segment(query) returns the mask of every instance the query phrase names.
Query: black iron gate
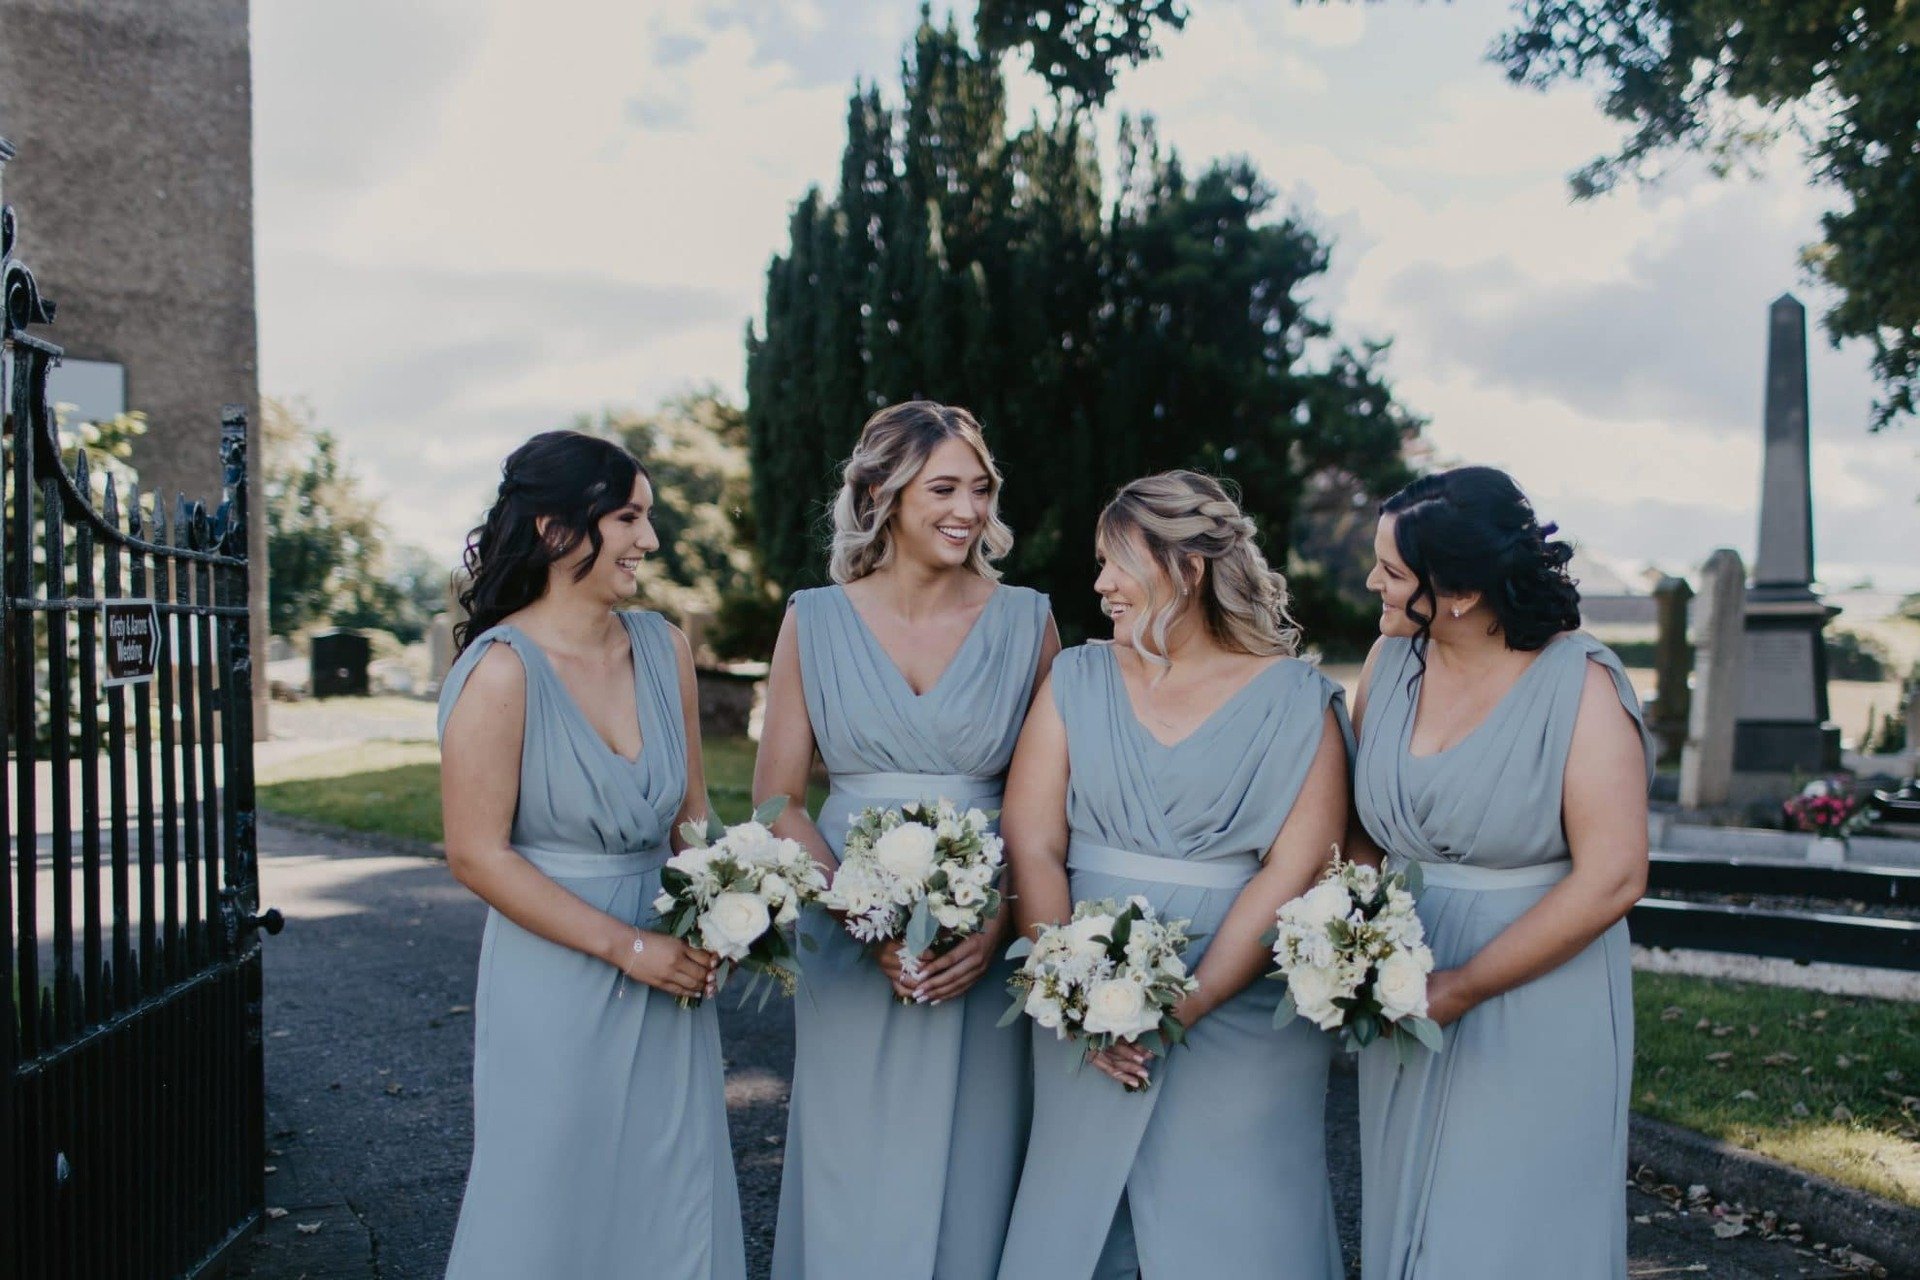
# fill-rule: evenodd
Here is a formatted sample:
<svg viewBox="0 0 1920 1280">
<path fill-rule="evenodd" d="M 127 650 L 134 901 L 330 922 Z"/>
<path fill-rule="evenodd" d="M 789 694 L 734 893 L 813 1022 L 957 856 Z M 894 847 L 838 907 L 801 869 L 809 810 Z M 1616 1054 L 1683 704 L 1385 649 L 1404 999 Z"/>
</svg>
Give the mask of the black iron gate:
<svg viewBox="0 0 1920 1280">
<path fill-rule="evenodd" d="M 258 918 L 252 757 L 245 415 L 230 407 L 221 421 L 225 497 L 215 515 L 182 499 L 174 509 L 98 473 L 82 448 L 68 466 L 47 398 L 47 376 L 61 349 L 28 330 L 54 318 L 27 268 L 14 259 L 15 217 L 0 209 L 5 428 L 0 724 L 9 757 L 0 832 L 10 859 L 0 892 L 7 939 L 0 962 L 0 1273 L 23 1278 L 180 1277 L 206 1271 L 255 1226 L 262 1211 L 264 1150 L 259 928 L 278 931 L 278 913 Z"/>
</svg>

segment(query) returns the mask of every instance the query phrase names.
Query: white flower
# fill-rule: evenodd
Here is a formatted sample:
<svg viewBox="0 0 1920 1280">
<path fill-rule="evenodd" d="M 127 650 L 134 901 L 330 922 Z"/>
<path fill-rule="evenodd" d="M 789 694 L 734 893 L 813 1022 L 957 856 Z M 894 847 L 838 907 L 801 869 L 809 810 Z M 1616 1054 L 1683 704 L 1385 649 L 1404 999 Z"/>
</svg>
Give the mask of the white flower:
<svg viewBox="0 0 1920 1280">
<path fill-rule="evenodd" d="M 1070 954 L 1083 959 L 1091 959 L 1104 955 L 1115 923 L 1113 917 L 1102 914 L 1093 914 L 1073 920 L 1065 926 L 1063 932 Z"/>
<path fill-rule="evenodd" d="M 976 807 L 967 809 L 964 815 L 964 820 L 971 829 L 982 831 L 987 829 L 991 821 L 984 811 Z M 997 839 L 997 837 L 989 837 L 989 839 Z"/>
<path fill-rule="evenodd" d="M 1327 879 L 1318 883 L 1297 901 L 1298 918 L 1306 922 L 1323 925 L 1346 917 L 1352 908 L 1352 901 L 1348 889 L 1336 879 Z"/>
<path fill-rule="evenodd" d="M 668 859 L 666 865 L 691 877 L 697 877 L 708 870 L 711 863 L 716 856 L 716 849 L 712 846 L 689 846 Z"/>
<path fill-rule="evenodd" d="M 1424 1016 L 1427 1011 L 1427 972 L 1416 955 L 1401 951 L 1393 954 L 1378 966 L 1374 987 L 1385 1017 L 1390 1021 L 1397 1021 L 1410 1015 Z"/>
<path fill-rule="evenodd" d="M 656 912 L 664 914 L 674 909 L 676 905 L 676 900 L 672 893 L 663 889 L 654 899 L 653 906 Z"/>
<path fill-rule="evenodd" d="M 964 929 L 973 922 L 974 913 L 968 907 L 951 904 L 943 904 L 932 908 L 934 917 L 938 924 L 945 928 L 958 931 Z"/>
<path fill-rule="evenodd" d="M 1064 1009 L 1059 1000 L 1050 995 L 1040 985 L 1035 985 L 1029 992 L 1024 1008 L 1025 1012 L 1043 1027 L 1060 1031 L 1064 1018 Z"/>
<path fill-rule="evenodd" d="M 1094 983 L 1087 992 L 1084 1028 L 1088 1034 L 1109 1033 L 1123 1039 L 1130 1039 L 1157 1028 L 1161 1012 L 1148 1000 L 1145 986 L 1137 980 L 1116 978 Z"/>
<path fill-rule="evenodd" d="M 957 905 L 969 907 L 976 906 L 984 902 L 985 894 L 982 888 L 968 881 L 963 880 L 952 885 L 952 899 Z"/>
<path fill-rule="evenodd" d="M 1302 967 L 1288 973 L 1287 986 L 1299 1015 L 1313 1022 L 1323 1030 L 1333 1030 L 1340 1026 L 1345 1014 L 1332 1003 L 1335 996 L 1341 994 L 1331 970 Z"/>
<path fill-rule="evenodd" d="M 706 948 L 728 960 L 739 960 L 746 956 L 752 944 L 768 930 L 770 919 L 767 904 L 754 894 L 729 892 L 718 895 L 699 921 L 701 936 Z"/>
<path fill-rule="evenodd" d="M 725 843 L 742 862 L 770 862 L 777 856 L 779 844 L 783 843 L 766 827 L 758 822 L 748 821 L 727 829 Z"/>
<path fill-rule="evenodd" d="M 879 866 L 894 876 L 914 884 L 923 883 L 935 866 L 937 851 L 937 838 L 933 830 L 917 823 L 903 823 L 881 837 L 874 846 L 873 857 Z"/>
</svg>

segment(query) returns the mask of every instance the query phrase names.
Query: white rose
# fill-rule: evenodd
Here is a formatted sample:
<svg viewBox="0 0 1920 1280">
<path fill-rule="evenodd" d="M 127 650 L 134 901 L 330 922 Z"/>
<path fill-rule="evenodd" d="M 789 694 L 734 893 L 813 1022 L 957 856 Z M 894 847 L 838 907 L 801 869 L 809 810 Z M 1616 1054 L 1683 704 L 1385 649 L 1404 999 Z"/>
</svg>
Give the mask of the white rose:
<svg viewBox="0 0 1920 1280">
<path fill-rule="evenodd" d="M 984 901 L 985 895 L 980 887 L 968 881 L 961 881 L 952 886 L 952 899 L 956 904 L 969 907 L 978 905 Z"/>
<path fill-rule="evenodd" d="M 777 839 L 769 829 L 760 823 L 749 821 L 727 829 L 725 842 L 742 862 L 770 861 L 777 852 Z"/>
<path fill-rule="evenodd" d="M 689 846 L 668 859 L 666 865 L 691 877 L 696 876 L 706 871 L 715 855 L 715 850 L 710 846 Z"/>
<path fill-rule="evenodd" d="M 1397 952 L 1379 965 L 1376 972 L 1375 993 L 1382 1007 L 1382 1013 L 1391 1022 L 1411 1015 L 1425 1016 L 1427 1010 L 1427 973 L 1415 956 L 1404 952 Z"/>
<path fill-rule="evenodd" d="M 930 828 L 914 823 L 903 823 L 880 838 L 873 851 L 875 861 L 888 872 L 899 879 L 915 883 L 924 882 L 935 866 L 937 841 L 935 834 Z"/>
<path fill-rule="evenodd" d="M 1113 918 L 1102 913 L 1077 919 L 1065 926 L 1068 949 L 1074 955 L 1085 957 L 1104 955 L 1108 943 L 1102 939 L 1109 939 L 1114 925 Z"/>
<path fill-rule="evenodd" d="M 953 930 L 965 929 L 973 923 L 974 914 L 968 907 L 951 904 L 943 904 L 932 908 L 936 922 L 942 927 Z"/>
<path fill-rule="evenodd" d="M 1159 1011 L 1150 1005 L 1144 985 L 1137 981 L 1118 978 L 1095 983 L 1088 992 L 1083 1026 L 1088 1034 L 1109 1033 L 1124 1039 L 1130 1039 L 1157 1028 L 1160 1016 Z"/>
<path fill-rule="evenodd" d="M 1064 1019 L 1064 1009 L 1060 1002 L 1039 986 L 1034 986 L 1029 993 L 1023 1010 L 1042 1027 L 1058 1030 L 1062 1027 Z"/>
<path fill-rule="evenodd" d="M 698 924 L 705 947 L 725 959 L 738 960 L 746 956 L 751 945 L 767 931 L 770 921 L 767 904 L 755 895 L 742 893 L 724 893 L 717 896 L 707 911 L 700 916 Z"/>
<path fill-rule="evenodd" d="M 1307 920 L 1322 924 L 1346 918 L 1352 909 L 1352 898 L 1346 887 L 1337 880 L 1326 880 L 1317 884 L 1300 899 L 1303 914 Z"/>
<path fill-rule="evenodd" d="M 1287 987 L 1299 1014 L 1324 1030 L 1335 1030 L 1344 1019 L 1344 1012 L 1332 1004 L 1333 998 L 1340 993 L 1333 976 L 1329 971 L 1317 968 L 1300 968 L 1288 975 Z"/>
</svg>

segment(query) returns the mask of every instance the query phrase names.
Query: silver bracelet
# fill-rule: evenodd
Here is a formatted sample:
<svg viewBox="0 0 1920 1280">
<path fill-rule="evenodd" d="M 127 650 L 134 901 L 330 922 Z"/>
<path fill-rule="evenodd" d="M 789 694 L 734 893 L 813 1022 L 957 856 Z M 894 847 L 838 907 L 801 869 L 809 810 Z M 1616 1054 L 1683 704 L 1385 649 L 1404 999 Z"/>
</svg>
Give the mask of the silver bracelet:
<svg viewBox="0 0 1920 1280">
<path fill-rule="evenodd" d="M 628 976 L 623 966 L 616 994 L 616 998 L 623 999 L 628 981 Z M 632 952 L 637 955 L 645 952 L 645 939 L 641 936 L 636 936 L 632 944 Z"/>
</svg>

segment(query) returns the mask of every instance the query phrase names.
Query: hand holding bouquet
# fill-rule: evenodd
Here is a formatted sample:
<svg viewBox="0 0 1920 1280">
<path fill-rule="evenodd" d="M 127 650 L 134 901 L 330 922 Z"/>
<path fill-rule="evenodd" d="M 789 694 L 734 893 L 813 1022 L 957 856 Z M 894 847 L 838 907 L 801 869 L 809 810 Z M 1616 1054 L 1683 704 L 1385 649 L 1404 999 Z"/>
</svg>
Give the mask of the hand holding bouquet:
<svg viewBox="0 0 1920 1280">
<path fill-rule="evenodd" d="M 1268 976 L 1285 981 L 1288 988 L 1274 1017 L 1276 1028 L 1297 1014 L 1324 1030 L 1337 1032 L 1344 1047 L 1354 1052 L 1380 1037 L 1391 1037 L 1404 1062 L 1412 1054 L 1411 1040 L 1437 1052 L 1443 1045 L 1441 1029 L 1427 1014 L 1427 979 L 1434 962 L 1414 906 L 1413 888 L 1418 886 L 1418 864 L 1409 864 L 1406 873 L 1388 873 L 1342 859 L 1336 846 L 1332 864 L 1310 891 L 1280 907 L 1271 946 L 1278 971 Z"/>
<path fill-rule="evenodd" d="M 680 828 L 687 847 L 669 859 L 662 873 L 662 889 L 653 902 L 662 931 L 721 957 L 715 977 L 717 990 L 736 965 L 753 973 L 747 996 L 763 977 L 772 980 L 762 996 L 763 1005 L 774 984 L 791 996 L 800 974 L 794 950 L 795 926 L 802 905 L 817 898 L 825 890 L 825 877 L 819 865 L 799 842 L 774 836 L 769 827 L 786 805 L 782 796 L 759 808 L 749 821 L 726 828 L 710 814 L 704 824 L 689 821 Z M 681 1007 L 691 1007 L 699 1001 L 680 996 Z"/>
<path fill-rule="evenodd" d="M 939 955 L 990 926 L 1003 901 L 997 882 L 1003 859 L 1003 843 L 990 829 L 992 815 L 979 809 L 960 810 L 945 798 L 936 803 L 915 803 L 896 808 L 868 807 L 853 817 L 832 886 L 820 898 L 821 905 L 843 913 L 845 928 L 856 940 L 871 944 L 899 940 L 903 943 L 902 968 L 909 978 L 918 977 L 917 962 L 922 956 Z"/>
<path fill-rule="evenodd" d="M 1092 1053 L 1126 1040 L 1155 1050 L 1183 1042 L 1185 1029 L 1170 1011 L 1197 986 L 1181 956 L 1189 941 L 1185 920 L 1161 921 L 1144 897 L 1133 896 L 1123 903 L 1100 899 L 1077 904 L 1069 923 L 1041 927 L 1036 938 L 1018 940 L 1007 954 L 1025 961 L 1008 983 L 1017 998 L 999 1025 L 1008 1026 L 1023 1013 L 1064 1039 L 1081 1039 Z"/>
</svg>

